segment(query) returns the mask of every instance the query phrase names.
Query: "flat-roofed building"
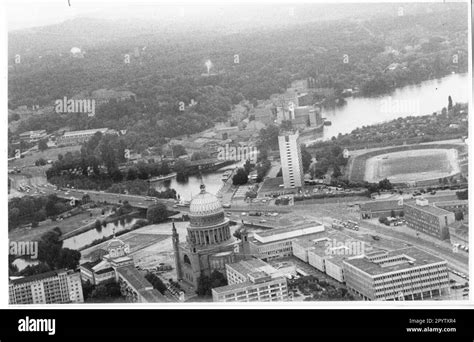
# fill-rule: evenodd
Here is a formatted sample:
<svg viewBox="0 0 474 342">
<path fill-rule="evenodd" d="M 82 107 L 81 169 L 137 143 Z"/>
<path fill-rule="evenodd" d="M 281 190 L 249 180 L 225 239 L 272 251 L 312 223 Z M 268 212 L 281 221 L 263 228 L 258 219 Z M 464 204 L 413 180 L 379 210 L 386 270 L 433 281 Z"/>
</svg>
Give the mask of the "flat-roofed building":
<svg viewBox="0 0 474 342">
<path fill-rule="evenodd" d="M 80 273 L 71 270 L 61 269 L 27 277 L 22 277 L 10 280 L 9 285 L 9 304 L 52 304 L 75 303 L 80 303 L 84 302 Z"/>
<path fill-rule="evenodd" d="M 468 214 L 468 200 L 454 200 L 452 201 L 434 202 L 433 205 L 439 208 L 441 208 L 445 210 L 450 211 L 454 213 L 461 212 L 463 213 L 463 216 L 467 218 Z"/>
<path fill-rule="evenodd" d="M 252 237 L 249 238 L 249 248 L 252 255 L 264 260 L 271 260 L 285 257 L 293 255 L 293 250 L 292 241 L 298 237 L 307 236 L 312 236 L 317 237 L 324 233 L 325 226 L 318 222 L 313 222 L 294 227 L 277 228 L 261 232 L 255 232 Z"/>
<path fill-rule="evenodd" d="M 414 247 L 410 247 L 391 251 L 379 251 L 366 254 L 362 256 L 348 259 L 343 261 L 344 275 L 347 287 L 365 300 L 419 300 L 428 299 L 445 294 L 449 291 L 449 283 L 447 261 Z"/>
<path fill-rule="evenodd" d="M 143 303 L 146 302 L 168 302 L 169 299 L 156 290 L 135 267 L 133 259 L 129 256 L 129 245 L 115 237 L 107 244 L 107 250 L 101 259 L 91 262 L 86 262 L 80 265 L 80 273 L 83 281 L 96 285 L 109 281 L 116 282 L 120 285 L 120 290 L 122 295 L 127 301 Z"/>
<path fill-rule="evenodd" d="M 407 226 L 411 228 L 437 238 L 443 240 L 447 239 L 449 236 L 448 226 L 454 222 L 455 222 L 455 217 L 454 213 L 433 205 L 430 205 L 426 199 L 418 199 L 414 202 L 404 203 L 404 217 L 407 223 Z"/>
<path fill-rule="evenodd" d="M 295 188 L 302 187 L 304 184 L 303 170 L 299 135 L 298 131 L 294 132 L 287 132 L 283 133 L 278 136 L 279 148 L 282 171 L 284 186 L 286 188 Z"/>
<path fill-rule="evenodd" d="M 63 136 L 59 137 L 58 141 L 58 145 L 78 145 L 83 143 L 87 141 L 97 133 L 99 132 L 103 134 L 115 133 L 116 132 L 107 128 L 101 128 L 99 129 L 95 129 L 76 131 L 65 132 Z"/>
<path fill-rule="evenodd" d="M 249 302 L 256 301 L 260 302 L 271 301 L 284 301 L 288 300 L 288 290 L 286 277 L 282 276 L 281 271 L 258 259 L 251 259 L 232 264 L 227 264 L 226 267 L 228 285 L 212 289 L 213 302 Z"/>
<path fill-rule="evenodd" d="M 320 271 L 325 273 L 340 282 L 344 282 L 343 261 L 352 257 L 361 255 L 373 249 L 366 243 L 334 230 L 327 230 L 323 236 L 311 239 L 303 238 L 292 241 L 293 247 L 293 254 L 301 260 L 308 263 L 312 266 Z"/>
<path fill-rule="evenodd" d="M 46 131 L 44 130 L 37 130 L 35 131 L 29 131 L 21 133 L 19 135 L 20 140 L 23 141 L 30 142 L 28 143 L 36 142 L 47 137 L 48 136 Z"/>
<path fill-rule="evenodd" d="M 387 217 L 391 216 L 392 212 L 393 211 L 397 217 L 403 210 L 403 203 L 398 200 L 376 200 L 374 201 L 367 202 L 360 204 L 360 213 L 362 219 L 368 219 L 382 217 L 382 216 Z"/>
</svg>

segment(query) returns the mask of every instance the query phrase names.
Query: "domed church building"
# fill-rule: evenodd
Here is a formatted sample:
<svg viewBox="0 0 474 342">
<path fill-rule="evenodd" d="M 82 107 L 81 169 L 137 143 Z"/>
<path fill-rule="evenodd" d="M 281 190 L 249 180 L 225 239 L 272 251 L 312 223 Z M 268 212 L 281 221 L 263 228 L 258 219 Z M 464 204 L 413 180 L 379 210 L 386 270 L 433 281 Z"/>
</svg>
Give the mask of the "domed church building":
<svg viewBox="0 0 474 342">
<path fill-rule="evenodd" d="M 173 244 L 176 264 L 177 278 L 197 287 L 199 278 L 202 274 L 208 276 L 216 269 L 226 277 L 226 264 L 237 262 L 245 258 L 248 254 L 248 241 L 246 232 L 242 232 L 242 240 L 240 241 L 233 236 L 230 230 L 230 224 L 229 219 L 225 217 L 224 210 L 218 198 L 205 190 L 204 184 L 201 184 L 201 190 L 199 194 L 192 198 L 190 205 L 189 217 L 190 223 L 187 229 L 186 241 L 180 243 L 178 235 L 173 222 Z"/>
</svg>

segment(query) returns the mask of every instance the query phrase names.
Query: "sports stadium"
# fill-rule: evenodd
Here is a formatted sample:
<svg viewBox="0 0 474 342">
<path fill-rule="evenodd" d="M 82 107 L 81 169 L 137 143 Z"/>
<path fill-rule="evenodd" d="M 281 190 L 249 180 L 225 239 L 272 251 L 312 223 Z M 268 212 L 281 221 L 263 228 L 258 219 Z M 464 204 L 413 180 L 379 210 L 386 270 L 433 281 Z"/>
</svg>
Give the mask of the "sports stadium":
<svg viewBox="0 0 474 342">
<path fill-rule="evenodd" d="M 459 154 L 463 152 L 465 144 L 424 144 L 408 145 L 372 150 L 368 152 L 362 152 L 351 157 L 348 171 L 350 180 L 356 182 L 366 181 L 372 183 L 378 182 L 383 179 L 388 179 L 392 184 L 407 185 L 428 185 L 438 183 L 439 179 L 451 177 L 457 177 L 461 175 L 461 171 L 459 161 Z"/>
</svg>

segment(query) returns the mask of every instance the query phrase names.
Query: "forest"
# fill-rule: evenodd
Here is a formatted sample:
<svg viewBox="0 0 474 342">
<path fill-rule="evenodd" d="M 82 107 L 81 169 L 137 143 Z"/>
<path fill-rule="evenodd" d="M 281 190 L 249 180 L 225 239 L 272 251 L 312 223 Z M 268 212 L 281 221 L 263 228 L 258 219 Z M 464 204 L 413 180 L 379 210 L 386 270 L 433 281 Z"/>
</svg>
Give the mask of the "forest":
<svg viewBox="0 0 474 342">
<path fill-rule="evenodd" d="M 101 104 L 93 117 L 78 113 L 68 114 L 48 113 L 20 121 L 17 133 L 29 130 L 45 129 L 50 133 L 64 127 L 74 130 L 104 127 L 127 130 L 127 147 L 141 151 L 151 146 L 161 146 L 168 138 L 202 131 L 217 122 L 227 120 L 227 114 L 233 105 L 245 100 L 255 104 L 257 100 L 268 99 L 272 94 L 284 92 L 293 80 L 313 77 L 317 88 L 333 88 L 338 93 L 347 88 L 359 88 L 362 96 L 373 96 L 389 92 L 398 87 L 444 76 L 452 72 L 467 73 L 467 27 L 463 7 L 454 6 L 448 11 L 436 11 L 430 14 L 420 13 L 363 20 L 340 20 L 316 22 L 254 32 L 233 33 L 207 36 L 203 35 L 164 39 L 153 35 L 138 35 L 83 47 L 87 52 L 83 58 L 73 58 L 60 46 L 56 47 L 44 37 L 44 51 L 22 51 L 22 64 L 14 64 L 14 52 L 10 51 L 9 85 L 9 110 L 23 105 L 30 106 L 51 107 L 56 99 L 77 96 L 87 97 L 96 89 L 128 90 L 137 96 L 132 100 Z M 211 60 L 213 66 L 207 76 L 205 60 Z M 127 53 L 130 57 L 130 63 L 123 62 Z M 134 54 L 136 46 L 139 52 Z"/>
</svg>

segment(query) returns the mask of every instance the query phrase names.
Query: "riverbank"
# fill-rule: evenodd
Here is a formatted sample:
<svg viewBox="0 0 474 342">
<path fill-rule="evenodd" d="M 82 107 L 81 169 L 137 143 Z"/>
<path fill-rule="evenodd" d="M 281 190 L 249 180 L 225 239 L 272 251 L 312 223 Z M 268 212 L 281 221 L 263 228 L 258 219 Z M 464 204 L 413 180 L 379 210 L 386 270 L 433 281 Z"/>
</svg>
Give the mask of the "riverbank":
<svg viewBox="0 0 474 342">
<path fill-rule="evenodd" d="M 79 235 L 92 229 L 96 229 L 95 224 L 96 226 L 96 221 L 100 221 L 101 225 L 117 222 L 123 220 L 135 218 L 140 218 L 142 216 L 142 212 L 135 210 L 135 211 L 116 217 L 107 216 L 105 219 L 100 220 L 98 219 L 89 223 L 86 225 L 81 227 L 62 235 L 60 239 L 61 241 Z"/>
</svg>

